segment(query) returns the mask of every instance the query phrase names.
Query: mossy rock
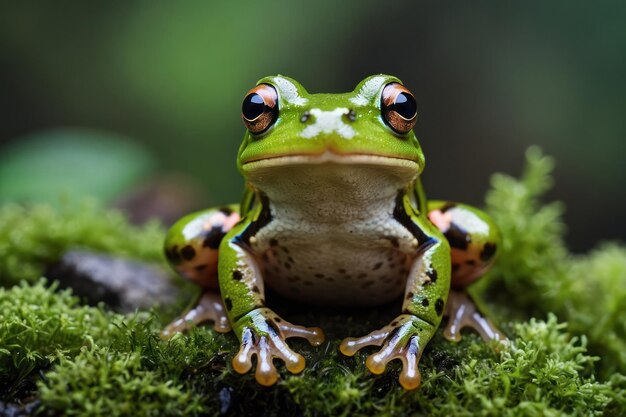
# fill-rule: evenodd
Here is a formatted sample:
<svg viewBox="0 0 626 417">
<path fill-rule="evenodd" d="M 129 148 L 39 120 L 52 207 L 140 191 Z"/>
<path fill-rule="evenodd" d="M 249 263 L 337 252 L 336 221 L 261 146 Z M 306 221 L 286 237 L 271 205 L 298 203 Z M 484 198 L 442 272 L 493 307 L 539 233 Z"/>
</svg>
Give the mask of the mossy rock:
<svg viewBox="0 0 626 417">
<path fill-rule="evenodd" d="M 34 409 L 39 415 L 148 416 L 262 415 L 275 416 L 370 415 L 453 416 L 567 416 L 626 415 L 626 327 L 622 305 L 626 294 L 626 249 L 618 244 L 607 244 L 585 256 L 570 255 L 563 242 L 560 204 L 541 205 L 538 199 L 550 185 L 551 160 L 534 149 L 528 152 L 526 170 L 520 179 L 495 175 L 486 206 L 502 229 L 505 240 L 498 265 L 476 288 L 512 341 L 505 349 L 488 345 L 469 332 L 460 343 L 449 343 L 439 331 L 427 348 L 420 364 L 423 380 L 420 390 L 404 392 L 397 382 L 399 368 L 391 366 L 383 376 L 372 376 L 364 367 L 365 353 L 347 359 L 336 350 L 341 337 L 374 329 L 389 318 L 385 309 L 356 312 L 314 312 L 283 306 L 287 318 L 307 324 L 323 325 L 330 340 L 316 349 L 296 340 L 293 345 L 304 353 L 308 366 L 302 374 L 295 376 L 282 372 L 278 385 L 268 388 L 257 385 L 252 376 L 234 374 L 229 362 L 239 345 L 232 334 L 221 335 L 204 326 L 164 341 L 157 334 L 174 311 L 143 311 L 124 316 L 100 307 L 85 306 L 68 291 L 63 291 L 39 277 L 45 266 L 71 247 L 83 247 L 155 262 L 164 262 L 159 248 L 164 231 L 156 224 L 141 228 L 130 227 L 119 214 L 104 211 L 92 205 L 57 209 L 8 205 L 0 208 L 0 279 L 5 288 L 0 291 L 0 402 L 31 405 L 23 410 L 24 415 Z"/>
</svg>

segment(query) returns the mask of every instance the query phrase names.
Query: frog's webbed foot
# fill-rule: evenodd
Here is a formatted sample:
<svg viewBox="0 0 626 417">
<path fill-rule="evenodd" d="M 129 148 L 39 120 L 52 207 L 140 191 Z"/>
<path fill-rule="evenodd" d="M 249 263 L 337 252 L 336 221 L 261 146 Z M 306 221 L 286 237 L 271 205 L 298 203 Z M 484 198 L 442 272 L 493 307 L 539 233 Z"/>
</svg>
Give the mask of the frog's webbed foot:
<svg viewBox="0 0 626 417">
<path fill-rule="evenodd" d="M 268 308 L 260 308 L 252 311 L 239 320 L 235 327 L 241 330 L 241 346 L 239 351 L 232 360 L 232 365 L 236 372 L 243 374 L 248 372 L 252 366 L 252 356 L 256 354 L 257 358 L 255 377 L 258 383 L 265 386 L 273 385 L 278 379 L 278 373 L 273 363 L 273 358 L 278 358 L 284 362 L 288 371 L 295 374 L 299 373 L 305 368 L 305 360 L 303 356 L 293 351 L 286 343 L 286 339 L 293 337 L 305 338 L 312 346 L 319 346 L 325 339 L 323 332 L 319 327 L 305 327 L 292 324 L 282 319 Z"/>
<path fill-rule="evenodd" d="M 461 330 L 468 327 L 474 329 L 486 342 L 494 340 L 503 342 L 507 342 L 507 337 L 487 318 L 478 310 L 475 303 L 465 291 L 460 291 L 452 289 L 449 294 L 444 315 L 448 316 L 448 322 L 444 330 L 444 337 L 448 340 L 457 342 L 461 340 Z"/>
<path fill-rule="evenodd" d="M 214 321 L 214 330 L 221 333 L 226 333 L 232 330 L 221 298 L 220 294 L 206 291 L 201 297 L 197 305 L 175 320 L 164 329 L 161 334 L 161 338 L 169 338 L 175 333 L 185 331 L 206 321 Z"/>
<path fill-rule="evenodd" d="M 339 348 L 344 355 L 352 356 L 361 349 L 367 346 L 383 346 L 378 352 L 369 356 L 366 361 L 367 368 L 374 374 L 382 374 L 385 370 L 387 363 L 398 358 L 402 363 L 402 371 L 398 380 L 404 389 L 410 390 L 418 388 L 421 382 L 421 376 L 418 368 L 418 364 L 425 346 L 432 336 L 436 327 L 410 314 L 404 314 L 399 316 L 388 325 L 363 337 L 357 338 L 345 338 Z"/>
</svg>

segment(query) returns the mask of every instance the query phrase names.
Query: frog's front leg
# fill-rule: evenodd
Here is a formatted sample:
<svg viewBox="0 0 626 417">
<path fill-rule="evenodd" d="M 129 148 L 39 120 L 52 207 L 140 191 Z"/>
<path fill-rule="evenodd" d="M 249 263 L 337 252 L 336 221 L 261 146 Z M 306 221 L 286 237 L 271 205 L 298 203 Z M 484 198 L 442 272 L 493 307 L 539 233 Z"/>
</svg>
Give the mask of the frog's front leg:
<svg viewBox="0 0 626 417">
<path fill-rule="evenodd" d="M 418 253 L 411 268 L 405 291 L 402 314 L 397 317 L 388 325 L 361 338 L 345 338 L 339 348 L 344 355 L 351 356 L 366 346 L 383 346 L 380 350 L 367 358 L 366 365 L 373 374 L 383 374 L 388 362 L 398 358 L 402 363 L 402 369 L 399 380 L 404 389 L 417 389 L 422 381 L 418 368 L 418 364 L 425 347 L 434 334 L 442 318 L 450 284 L 450 249 L 447 241 L 424 217 L 412 216 L 402 219 L 419 242 Z"/>
<path fill-rule="evenodd" d="M 226 309 L 235 332 L 241 343 L 240 351 L 232 359 L 232 367 L 239 373 L 246 373 L 253 367 L 252 356 L 257 355 L 255 378 L 259 384 L 266 386 L 274 385 L 278 378 L 278 373 L 273 363 L 274 357 L 284 361 L 287 369 L 292 373 L 299 373 L 305 368 L 305 361 L 302 355 L 295 352 L 287 345 L 286 340 L 291 337 L 305 338 L 312 346 L 319 346 L 324 340 L 324 335 L 321 329 L 316 327 L 310 328 L 292 324 L 281 318 L 269 308 L 265 307 L 264 286 L 261 273 L 260 262 L 254 255 L 249 244 L 250 237 L 245 235 L 245 229 L 251 225 L 243 223 L 229 233 L 220 248 L 219 273 L 219 282 Z"/>
</svg>

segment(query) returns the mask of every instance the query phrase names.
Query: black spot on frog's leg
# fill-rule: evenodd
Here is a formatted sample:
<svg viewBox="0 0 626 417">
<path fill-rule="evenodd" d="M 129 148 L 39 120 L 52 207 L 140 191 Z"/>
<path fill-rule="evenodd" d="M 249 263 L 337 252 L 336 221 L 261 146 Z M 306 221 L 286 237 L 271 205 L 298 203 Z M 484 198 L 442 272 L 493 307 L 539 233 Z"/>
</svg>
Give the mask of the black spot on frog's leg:
<svg viewBox="0 0 626 417">
<path fill-rule="evenodd" d="M 242 280 L 243 276 L 242 272 L 238 270 L 234 270 L 232 274 L 232 278 L 237 281 L 238 281 Z"/>
<path fill-rule="evenodd" d="M 182 259 L 180 254 L 178 250 L 178 246 L 174 244 L 169 250 L 165 250 L 165 253 L 168 260 L 172 263 L 176 265 L 181 263 Z"/>
<path fill-rule="evenodd" d="M 468 245 L 471 241 L 471 236 L 464 230 L 454 223 L 452 223 L 448 229 L 444 234 L 449 243 L 451 247 L 458 249 L 465 250 L 468 248 Z"/>
<path fill-rule="evenodd" d="M 188 261 L 194 258 L 196 254 L 196 253 L 195 249 L 191 246 L 187 245 L 181 249 L 181 253 L 183 258 Z"/>
<path fill-rule="evenodd" d="M 221 226 L 213 226 L 205 235 L 203 243 L 203 247 L 206 247 L 217 250 L 225 234 Z"/>
<path fill-rule="evenodd" d="M 408 292 L 410 293 L 407 293 L 406 299 L 409 300 L 413 298 L 414 294 L 413 292 Z"/>
<path fill-rule="evenodd" d="M 443 313 L 444 303 L 442 299 L 440 297 L 435 303 L 435 309 L 437 314 L 440 315 Z"/>
<path fill-rule="evenodd" d="M 457 204 L 452 202 L 446 202 L 440 209 L 441 212 L 444 213 L 449 210 L 455 207 L 456 207 Z"/>
<path fill-rule="evenodd" d="M 492 243 L 485 243 L 482 250 L 480 254 L 480 258 L 482 262 L 487 262 L 492 258 L 495 253 L 497 248 L 496 244 Z"/>
<path fill-rule="evenodd" d="M 252 289 L 252 291 L 256 293 L 260 293 L 260 292 L 259 288 L 255 285 Z"/>
<path fill-rule="evenodd" d="M 377 263 L 373 266 L 372 270 L 377 270 L 381 268 L 383 264 L 383 262 L 379 262 Z"/>
<path fill-rule="evenodd" d="M 427 271 L 426 274 L 429 278 L 430 280 L 424 285 L 428 285 L 433 284 L 437 281 L 438 275 L 436 270 L 434 269 Z"/>
<path fill-rule="evenodd" d="M 278 240 L 274 238 L 271 238 L 269 242 L 270 246 L 275 247 L 279 244 Z"/>
<path fill-rule="evenodd" d="M 427 307 L 429 306 L 429 302 L 428 298 L 424 298 L 421 302 L 421 304 L 423 307 Z"/>
<path fill-rule="evenodd" d="M 233 305 L 232 300 L 228 297 L 227 296 L 224 300 L 225 306 L 228 311 L 230 311 L 232 309 Z"/>
</svg>

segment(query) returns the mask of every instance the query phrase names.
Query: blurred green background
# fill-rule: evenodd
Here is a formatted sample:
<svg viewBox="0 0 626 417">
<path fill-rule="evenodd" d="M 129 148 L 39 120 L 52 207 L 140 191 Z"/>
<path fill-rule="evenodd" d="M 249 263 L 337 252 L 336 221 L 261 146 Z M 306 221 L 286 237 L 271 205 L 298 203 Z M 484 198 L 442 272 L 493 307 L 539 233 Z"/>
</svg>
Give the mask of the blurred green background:
<svg viewBox="0 0 626 417">
<path fill-rule="evenodd" d="M 244 130 L 240 120 L 240 104 L 244 94 L 262 76 L 279 73 L 298 79 L 310 92 L 348 92 L 365 76 L 381 72 L 398 75 L 417 97 L 420 116 L 416 130 L 426 155 L 425 187 L 429 195 L 481 205 L 491 172 L 519 173 L 526 147 L 536 143 L 557 160 L 556 187 L 549 197 L 565 201 L 570 247 L 581 252 L 603 239 L 626 239 L 623 214 L 626 210 L 624 157 L 626 148 L 626 3 L 613 1 L 449 2 L 404 1 L 306 2 L 272 1 L 3 2 L 0 6 L 0 62 L 2 86 L 0 97 L 0 201 L 50 201 L 89 194 L 124 208 L 154 197 L 154 187 L 171 195 L 182 194 L 173 212 L 238 200 L 243 185 L 233 160 Z"/>
</svg>

